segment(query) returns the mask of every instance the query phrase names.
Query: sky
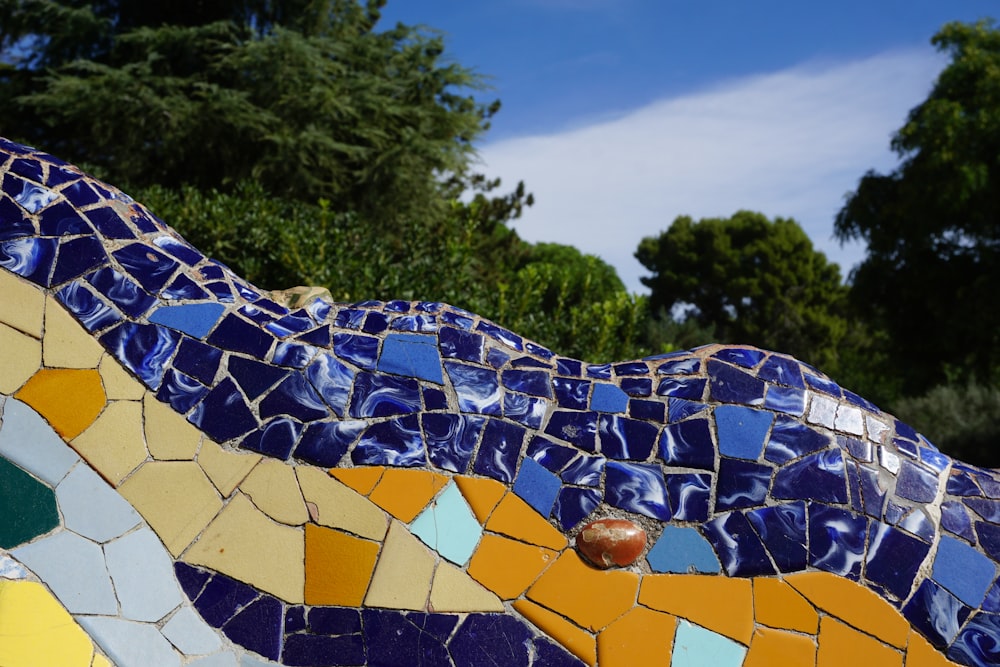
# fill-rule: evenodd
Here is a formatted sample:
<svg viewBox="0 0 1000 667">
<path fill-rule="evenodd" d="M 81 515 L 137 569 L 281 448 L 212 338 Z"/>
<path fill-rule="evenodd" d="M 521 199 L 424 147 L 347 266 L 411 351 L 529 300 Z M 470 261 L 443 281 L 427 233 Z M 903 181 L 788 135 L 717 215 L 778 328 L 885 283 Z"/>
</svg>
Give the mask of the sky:
<svg viewBox="0 0 1000 667">
<path fill-rule="evenodd" d="M 868 170 L 890 172 L 899 162 L 888 144 L 910 110 L 926 98 L 948 57 L 934 49 L 930 38 L 946 23 L 1000 16 L 999 0 L 840 0 L 833 2 L 758 0 L 390 0 L 383 12 L 383 28 L 400 22 L 438 29 L 445 35 L 446 57 L 485 76 L 490 89 L 478 96 L 485 101 L 499 99 L 503 107 L 478 145 L 480 170 L 512 189 L 521 179 L 537 201 L 513 226 L 525 240 L 567 243 L 612 263 L 630 291 L 647 292 L 639 279 L 648 273 L 632 256 L 642 237 L 660 234 L 678 216 L 727 217 L 743 208 L 798 221 L 821 252 L 847 272 L 865 257 L 861 242 L 842 244 L 833 237 L 833 222 L 846 197 Z"/>
</svg>

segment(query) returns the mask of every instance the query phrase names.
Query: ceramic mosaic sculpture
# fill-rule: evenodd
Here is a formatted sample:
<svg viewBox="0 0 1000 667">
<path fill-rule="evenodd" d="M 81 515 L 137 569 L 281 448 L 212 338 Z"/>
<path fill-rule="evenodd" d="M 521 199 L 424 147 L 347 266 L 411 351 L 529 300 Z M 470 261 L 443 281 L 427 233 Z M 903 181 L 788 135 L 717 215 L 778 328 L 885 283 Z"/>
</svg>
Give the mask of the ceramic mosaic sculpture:
<svg viewBox="0 0 1000 667">
<path fill-rule="evenodd" d="M 128 196 L 41 152 L 0 141 L 0 665 L 427 665 L 434 666 L 693 665 L 1000 665 L 1000 475 L 951 460 L 913 430 L 803 363 L 754 348 L 714 346 L 626 363 L 593 365 L 560 356 L 475 315 L 435 302 L 368 302 L 350 305 L 315 300 L 292 310 L 201 254 Z"/>
</svg>

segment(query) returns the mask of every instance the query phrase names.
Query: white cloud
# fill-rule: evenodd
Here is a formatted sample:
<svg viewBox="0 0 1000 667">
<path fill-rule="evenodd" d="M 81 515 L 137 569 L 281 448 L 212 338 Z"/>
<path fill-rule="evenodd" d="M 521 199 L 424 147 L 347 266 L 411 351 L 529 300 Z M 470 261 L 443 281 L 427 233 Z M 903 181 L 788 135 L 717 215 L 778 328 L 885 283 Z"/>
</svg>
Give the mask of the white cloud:
<svg viewBox="0 0 1000 667">
<path fill-rule="evenodd" d="M 613 264 L 631 290 L 644 291 L 638 279 L 645 271 L 631 255 L 642 237 L 664 230 L 678 214 L 699 217 L 728 216 L 740 209 L 758 210 L 769 216 L 793 217 L 802 224 L 816 246 L 846 271 L 864 256 L 859 244 L 842 247 L 832 238 L 833 219 L 847 194 L 868 169 L 889 170 L 897 163 L 888 146 L 891 134 L 902 125 L 909 110 L 925 98 L 944 62 L 939 55 L 920 50 L 885 54 L 854 62 L 806 66 L 728 82 L 695 94 L 661 100 L 611 119 L 543 136 L 514 138 L 487 145 L 480 151 L 486 173 L 502 177 L 508 186 L 522 179 L 538 201 L 515 225 L 521 235 L 529 241 L 552 241 L 572 244 Z"/>
</svg>

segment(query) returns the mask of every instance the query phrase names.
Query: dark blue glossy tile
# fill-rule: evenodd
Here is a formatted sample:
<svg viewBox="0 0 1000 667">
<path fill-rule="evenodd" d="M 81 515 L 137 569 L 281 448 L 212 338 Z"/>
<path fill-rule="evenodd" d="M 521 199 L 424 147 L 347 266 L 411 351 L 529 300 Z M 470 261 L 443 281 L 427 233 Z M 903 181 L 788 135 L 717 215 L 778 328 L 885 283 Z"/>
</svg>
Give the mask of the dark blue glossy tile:
<svg viewBox="0 0 1000 667">
<path fill-rule="evenodd" d="M 334 467 L 338 465 L 350 447 L 357 441 L 368 424 L 364 421 L 355 421 L 327 422 L 314 422 L 308 425 L 303 432 L 294 453 L 295 458 L 306 462 L 325 467 Z"/>
<path fill-rule="evenodd" d="M 963 501 L 967 507 L 971 508 L 975 512 L 984 519 L 992 523 L 1000 523 L 1000 501 L 980 498 L 965 498 Z"/>
<path fill-rule="evenodd" d="M 366 417 L 383 417 L 420 412 L 421 406 L 421 397 L 419 384 L 415 379 L 362 372 L 355 377 L 350 403 L 350 415 L 355 418 Z M 328 368 L 336 370 L 336 365 L 332 359 Z M 328 390 L 320 388 L 321 392 L 325 397 Z"/>
<path fill-rule="evenodd" d="M 135 235 L 119 214 L 112 207 L 104 207 L 89 211 L 85 214 L 93 226 L 100 235 L 107 239 L 134 239 Z"/>
<path fill-rule="evenodd" d="M 280 460 L 286 460 L 297 442 L 302 431 L 302 423 L 286 417 L 279 417 L 270 421 L 257 430 L 250 433 L 240 444 L 241 449 L 255 451 Z"/>
<path fill-rule="evenodd" d="M 749 369 L 756 366 L 764 359 L 765 353 L 759 350 L 750 348 L 740 348 L 725 348 L 712 355 L 712 357 L 730 363 Z"/>
<path fill-rule="evenodd" d="M 513 492 L 544 517 L 548 517 L 552 510 L 562 485 L 559 478 L 552 472 L 530 457 L 525 457 L 522 461 L 513 486 Z"/>
<path fill-rule="evenodd" d="M 530 341 L 524 341 L 525 351 L 546 360 L 550 361 L 555 355 L 551 350 Z"/>
<path fill-rule="evenodd" d="M 286 609 L 284 625 L 284 630 L 286 634 L 298 632 L 308 629 L 305 617 L 305 608 L 301 606 L 291 606 Z"/>
<path fill-rule="evenodd" d="M 496 479 L 502 482 L 511 482 L 514 478 L 526 430 L 520 425 L 496 419 L 489 419 L 484 429 L 482 439 L 473 468 L 474 472 Z"/>
<path fill-rule="evenodd" d="M 232 303 L 235 301 L 233 293 L 228 283 L 224 281 L 214 281 L 204 285 L 207 290 L 219 301 L 225 303 Z"/>
<path fill-rule="evenodd" d="M 660 401 L 636 399 L 634 398 L 629 400 L 628 409 L 628 413 L 630 417 L 661 423 L 665 421 L 666 415 L 666 404 Z"/>
<path fill-rule="evenodd" d="M 809 564 L 814 567 L 855 580 L 859 579 L 868 539 L 869 521 L 864 517 L 839 508 L 813 503 L 809 507 L 808 527 L 809 535 Z"/>
<path fill-rule="evenodd" d="M 20 158 L 12 161 L 9 168 L 11 172 L 38 183 L 43 183 L 43 170 L 41 164 L 38 160 L 27 158 Z M 48 183 L 50 187 L 55 185 L 55 183 Z"/>
<path fill-rule="evenodd" d="M 505 366 L 510 359 L 510 355 L 498 348 L 492 347 L 487 350 L 486 357 L 486 362 L 495 369 L 499 369 Z"/>
<path fill-rule="evenodd" d="M 945 530 L 961 537 L 971 542 L 975 543 L 975 536 L 973 532 L 971 520 L 962 503 L 955 501 L 947 501 L 941 504 L 941 527 Z"/>
<path fill-rule="evenodd" d="M 802 377 L 801 367 L 795 360 L 777 355 L 772 355 L 765 362 L 758 371 L 757 375 L 760 379 L 780 385 L 802 389 L 806 388 Z"/>
<path fill-rule="evenodd" d="M 624 376 L 628 376 L 645 375 L 649 373 L 649 367 L 644 361 L 634 361 L 615 364 L 612 366 L 614 374 L 619 377 Z"/>
<path fill-rule="evenodd" d="M 441 356 L 445 358 L 456 359 L 477 363 L 481 363 L 483 359 L 484 343 L 482 335 L 448 327 L 443 327 L 439 333 L 439 344 Z"/>
<path fill-rule="evenodd" d="M 803 390 L 793 387 L 784 387 L 776 385 L 768 386 L 765 398 L 764 407 L 768 409 L 798 417 L 804 415 L 806 394 Z"/>
<path fill-rule="evenodd" d="M 159 388 L 168 360 L 175 351 L 180 339 L 177 333 L 163 327 L 122 322 L 100 337 L 101 342 L 123 365 L 134 373 L 148 387 L 154 390 Z"/>
<path fill-rule="evenodd" d="M 188 417 L 189 421 L 199 428 L 217 442 L 222 443 L 228 440 L 245 434 L 259 427 L 256 417 L 252 414 L 232 379 L 226 378 L 212 389 Z"/>
<path fill-rule="evenodd" d="M 489 369 L 476 367 L 454 362 L 445 362 L 445 367 L 448 375 L 458 397 L 459 410 L 463 412 L 493 415 L 500 415 L 502 411 L 502 392 L 496 372 Z"/>
<path fill-rule="evenodd" d="M 600 415 L 598 425 L 601 453 L 609 458 L 622 460 L 645 461 L 650 457 L 657 440 L 658 429 L 654 424 L 618 416 L 608 415 Z"/>
<path fill-rule="evenodd" d="M 975 524 L 975 528 L 979 543 L 985 553 L 995 561 L 1000 563 L 1000 526 L 977 521 Z"/>
<path fill-rule="evenodd" d="M 58 197 L 57 193 L 45 187 L 25 180 L 8 173 L 3 179 L 3 191 L 11 195 L 20 207 L 30 214 L 35 214 L 54 203 Z"/>
<path fill-rule="evenodd" d="M 841 397 L 841 388 L 834 382 L 826 378 L 815 375 L 805 372 L 804 376 L 806 383 L 811 389 L 837 397 Z"/>
<path fill-rule="evenodd" d="M 775 473 L 772 491 L 773 497 L 784 499 L 799 499 L 844 504 L 848 502 L 844 461 L 841 449 L 829 449 L 806 457 L 798 461 L 786 464 Z"/>
<path fill-rule="evenodd" d="M 168 369 L 165 373 L 163 380 L 156 395 L 158 400 L 169 404 L 178 413 L 185 414 L 204 397 L 208 389 L 196 380 L 174 369 Z"/>
<path fill-rule="evenodd" d="M 684 420 L 701 412 L 707 410 L 708 406 L 704 403 L 678 398 L 668 398 L 668 422 L 675 423 Z"/>
<path fill-rule="evenodd" d="M 177 580 L 188 599 L 192 601 L 196 600 L 200 595 L 205 586 L 212 577 L 211 573 L 201 568 L 191 566 L 180 561 L 174 562 L 174 569 Z"/>
<path fill-rule="evenodd" d="M 508 667 L 528 667 L 529 661 L 528 647 L 532 636 L 523 622 L 511 616 L 495 614 L 469 614 L 456 631 L 449 644 L 450 651 L 455 667 L 482 667 L 486 665 L 494 665 Z M 425 664 L 448 664 L 445 662 L 435 663 L 428 662 Z M 414 664 L 412 660 L 402 664 Z"/>
<path fill-rule="evenodd" d="M 38 227 L 39 235 L 57 237 L 92 233 L 92 229 L 88 221 L 84 218 L 71 206 L 65 202 L 60 202 L 48 208 L 38 216 Z M 9 216 L 4 216 L 6 220 Z"/>
<path fill-rule="evenodd" d="M 594 487 L 599 486 L 603 476 L 606 460 L 600 456 L 592 456 L 583 454 L 568 464 L 561 474 L 562 480 L 569 484 Z"/>
<path fill-rule="evenodd" d="M 903 614 L 917 630 L 933 644 L 939 648 L 944 648 L 954 641 L 962 625 L 969 614 L 969 609 L 963 607 L 958 599 L 929 579 L 923 581 L 917 591 L 902 610 Z M 963 660 L 963 664 L 987 664 L 989 663 L 967 662 Z M 963 642 L 956 642 L 956 648 Z"/>
<path fill-rule="evenodd" d="M 156 303 L 156 299 L 146 292 L 138 285 L 122 274 L 108 267 L 97 270 L 86 278 L 91 285 L 100 293 L 107 298 L 123 313 L 132 318 L 137 318 L 143 315 Z"/>
<path fill-rule="evenodd" d="M 644 397 L 652 395 L 652 380 L 648 378 L 623 378 L 621 381 L 621 389 L 630 396 L 637 397 Z"/>
<path fill-rule="evenodd" d="M 740 460 L 721 458 L 716 481 L 716 505 L 715 510 L 719 512 L 763 505 L 767 495 L 773 470 L 770 466 Z"/>
<path fill-rule="evenodd" d="M 1000 663 L 1000 615 L 979 613 L 963 628 L 947 652 L 948 658 L 961 664 L 981 666 L 994 665 Z M 949 617 L 948 630 L 955 625 L 960 625 L 964 617 L 960 614 L 953 614 Z"/>
<path fill-rule="evenodd" d="M 199 286 L 184 274 L 178 274 L 172 282 L 160 292 L 159 296 L 168 300 L 198 300 L 210 298 L 210 294 Z"/>
<path fill-rule="evenodd" d="M 521 337 L 488 321 L 482 320 L 476 325 L 476 330 L 502 343 L 513 350 L 519 351 L 523 351 L 523 341 Z"/>
<path fill-rule="evenodd" d="M 806 534 L 807 527 L 805 502 L 794 502 L 775 506 L 756 509 L 746 513 L 746 517 L 754 528 L 779 571 L 787 573 L 792 573 L 805 570 L 807 565 Z"/>
<path fill-rule="evenodd" d="M 585 373 L 587 377 L 594 379 L 611 380 L 611 364 L 590 364 L 585 367 Z"/>
<path fill-rule="evenodd" d="M 90 332 L 94 332 L 119 322 L 123 319 L 121 315 L 100 299 L 81 281 L 76 281 L 68 284 L 59 290 L 55 296 L 76 318 Z"/>
<path fill-rule="evenodd" d="M 552 397 L 549 381 L 549 375 L 546 371 L 523 370 L 505 370 L 501 376 L 503 385 L 509 390 L 515 391 L 540 397 Z"/>
<path fill-rule="evenodd" d="M 151 241 L 156 247 L 187 265 L 193 267 L 203 260 L 204 256 L 188 244 L 178 239 L 165 235 L 159 235 Z"/>
<path fill-rule="evenodd" d="M 583 364 L 579 360 L 564 358 L 560 358 L 556 360 L 556 370 L 559 375 L 575 377 L 581 377 Z"/>
<path fill-rule="evenodd" d="M 544 398 L 523 395 L 506 392 L 504 396 L 503 407 L 503 415 L 507 418 L 534 429 L 539 429 L 549 404 Z"/>
<path fill-rule="evenodd" d="M 411 303 L 403 300 L 393 300 L 385 303 L 383 309 L 385 312 L 394 313 L 406 313 L 410 311 L 411 307 Z"/>
<path fill-rule="evenodd" d="M 858 465 L 854 460 L 848 459 L 845 462 L 848 492 L 850 499 L 849 503 L 852 510 L 856 512 L 864 512 L 863 495 Z"/>
<path fill-rule="evenodd" d="M 657 368 L 657 373 L 661 375 L 690 375 L 697 374 L 701 369 L 701 360 L 693 356 L 688 358 L 676 359 L 660 364 Z"/>
<path fill-rule="evenodd" d="M 674 520 L 700 522 L 708 519 L 712 475 L 707 473 L 680 473 L 666 475 L 665 479 L 669 501 Z"/>
<path fill-rule="evenodd" d="M 165 285 L 179 266 L 176 261 L 142 243 L 134 243 L 113 252 L 112 255 L 133 278 L 148 291 L 157 292 Z"/>
<path fill-rule="evenodd" d="M 389 319 L 385 314 L 376 312 L 368 312 L 365 317 L 364 323 L 361 328 L 365 333 L 374 334 L 380 333 L 388 329 Z"/>
<path fill-rule="evenodd" d="M 559 492 L 551 514 L 558 522 L 561 528 L 565 531 L 571 530 L 587 517 L 600 504 L 601 494 L 598 489 L 584 489 L 573 487 L 564 487 Z"/>
<path fill-rule="evenodd" d="M 908 597 L 917 573 L 928 553 L 930 545 L 884 523 L 875 523 L 872 527 L 871 542 L 868 549 L 864 571 L 865 578 L 883 589 L 891 596 L 898 600 L 903 600 Z"/>
<path fill-rule="evenodd" d="M 585 411 L 592 381 L 579 379 L 560 377 L 553 377 L 552 382 L 556 399 L 559 406 L 565 408 Z"/>
<path fill-rule="evenodd" d="M 883 514 L 883 507 L 885 503 L 885 499 L 886 491 L 882 484 L 877 470 L 864 466 L 859 466 L 858 470 L 862 497 L 862 505 L 864 513 L 874 518 L 880 518 Z"/>
<path fill-rule="evenodd" d="M 665 481 L 660 467 L 656 465 L 608 461 L 605 470 L 605 501 L 608 505 L 664 521 L 670 520 L 671 516 L 667 495 Z"/>
<path fill-rule="evenodd" d="M 747 405 L 762 405 L 764 400 L 765 386 L 764 382 L 750 374 L 730 365 L 714 360 L 709 360 L 707 364 L 710 383 L 710 395 L 712 399 L 726 403 L 735 403 Z"/>
<path fill-rule="evenodd" d="M 360 329 L 364 321 L 367 311 L 355 308 L 345 308 L 339 310 L 336 315 L 334 321 L 335 326 L 342 328 L 355 329 Z"/>
<path fill-rule="evenodd" d="M 447 395 L 441 388 L 436 387 L 422 386 L 421 390 L 424 403 L 424 408 L 425 412 L 449 410 Z"/>
<path fill-rule="evenodd" d="M 692 400 L 702 400 L 705 392 L 705 387 L 708 381 L 704 378 L 680 378 L 668 377 L 660 380 L 656 390 L 657 395 Z"/>
<path fill-rule="evenodd" d="M 244 392 L 251 401 L 256 399 L 281 380 L 288 375 L 289 371 L 253 360 L 233 355 L 229 357 L 227 367 L 230 375 Z M 199 347 L 199 351 L 203 349 Z"/>
<path fill-rule="evenodd" d="M 937 526 L 922 509 L 916 508 L 911 510 L 898 522 L 897 527 L 914 535 L 928 543 L 932 542 L 937 532 Z"/>
<path fill-rule="evenodd" d="M 930 502 L 937 496 L 938 476 L 933 472 L 907 460 L 903 460 L 901 469 L 897 477 L 896 492 L 899 496 L 917 502 Z"/>
<path fill-rule="evenodd" d="M 51 285 L 49 278 L 58 243 L 57 239 L 51 238 L 32 238 L 24 237 L 0 242 L 0 266 L 37 284 L 47 287 Z"/>
<path fill-rule="evenodd" d="M 303 422 L 319 420 L 329 416 L 327 405 L 313 389 L 306 377 L 300 372 L 292 372 L 261 401 L 258 408 L 259 416 L 264 420 L 281 415 L 291 416 Z"/>
<path fill-rule="evenodd" d="M 291 667 L 311 667 L 320 665 L 341 666 L 365 665 L 365 655 L 364 636 L 360 634 L 355 634 L 332 636 L 308 634 L 293 634 L 286 637 L 281 656 L 282 663 Z"/>
<path fill-rule="evenodd" d="M 775 574 L 775 570 L 762 543 L 744 515 L 739 512 L 732 512 L 717 517 L 705 523 L 702 528 L 706 537 L 713 546 L 727 574 L 733 577 L 765 576 Z"/>
<path fill-rule="evenodd" d="M 897 503 L 892 500 L 888 500 L 886 506 L 883 517 L 886 522 L 893 524 L 898 523 L 903 517 L 907 510 L 906 507 Z"/>
<path fill-rule="evenodd" d="M 764 452 L 764 459 L 776 463 L 785 463 L 809 454 L 829 447 L 833 439 L 828 435 L 788 417 L 777 415 Z"/>
<path fill-rule="evenodd" d="M 556 411 L 550 417 L 544 432 L 563 441 L 571 443 L 588 452 L 594 452 L 596 448 L 597 420 L 597 413 L 593 412 Z"/>
<path fill-rule="evenodd" d="M 659 445 L 659 456 L 669 465 L 704 469 L 709 470 L 714 469 L 715 461 L 715 445 L 707 419 L 688 419 L 690 420 L 668 425 L 662 432 Z"/>
<path fill-rule="evenodd" d="M 534 644 L 535 657 L 531 667 L 585 667 L 585 664 L 562 647 L 550 641 L 540 638 L 536 638 Z"/>
<path fill-rule="evenodd" d="M 355 378 L 355 372 L 328 354 L 323 354 L 314 359 L 306 371 L 306 376 L 311 384 L 319 393 L 325 403 L 339 416 L 343 416 Z M 415 385 L 411 380 L 400 384 L 401 399 L 406 406 L 419 405 L 419 397 L 414 397 Z M 369 380 L 363 386 L 366 391 L 360 394 L 354 393 L 361 401 L 371 400 L 372 392 L 378 391 L 372 379 L 378 376 L 365 374 Z M 381 400 L 376 393 L 374 401 L 369 404 L 369 409 L 376 409 L 376 404 Z M 385 391 L 390 395 L 393 389 L 389 388 Z M 404 412 L 411 411 L 407 408 Z"/>
<path fill-rule="evenodd" d="M 206 342 L 223 349 L 240 352 L 259 359 L 265 358 L 274 341 L 273 336 L 255 325 L 241 318 L 231 312 L 220 321 Z"/>
<path fill-rule="evenodd" d="M 438 328 L 437 319 L 434 315 L 419 314 L 415 315 L 406 315 L 393 318 L 390 323 L 390 329 L 394 331 L 419 332 L 428 333 L 437 331 Z"/>
<path fill-rule="evenodd" d="M 296 337 L 295 340 L 322 348 L 329 348 L 333 346 L 333 338 L 330 325 L 324 325 L 306 332 Z M 349 334 L 339 334 L 346 337 Z M 366 368 L 370 369 L 374 366 L 369 366 Z"/>
<path fill-rule="evenodd" d="M 0 193 L 0 220 L 3 220 L 3 224 L 0 228 L 0 242 L 38 235 L 34 224 L 11 199 Z"/>
<path fill-rule="evenodd" d="M 486 422 L 486 417 L 473 415 L 435 414 L 423 413 L 420 418 L 430 462 L 436 467 L 458 473 L 465 473 Z"/>
<path fill-rule="evenodd" d="M 427 462 L 425 447 L 416 414 L 375 423 L 367 428 L 351 454 L 353 462 L 357 465 L 381 465 L 403 467 L 426 466 Z"/>
<path fill-rule="evenodd" d="M 263 594 L 260 599 L 252 603 L 235 615 L 221 630 L 233 642 L 271 660 L 278 660 L 281 652 L 283 636 L 283 617 L 284 607 L 277 599 Z"/>
<path fill-rule="evenodd" d="M 318 349 L 313 346 L 290 341 L 283 341 L 276 344 L 272 357 L 272 362 L 276 365 L 290 368 L 301 369 L 305 368 L 317 354 Z"/>
<path fill-rule="evenodd" d="M 259 593 L 250 586 L 224 575 L 216 573 L 211 578 L 204 586 L 197 598 L 192 600 L 195 607 L 204 620 L 214 627 L 219 628 L 231 619 L 239 610 L 258 598 Z M 180 572 L 183 564 L 179 562 L 175 564 L 175 570 Z"/>
</svg>

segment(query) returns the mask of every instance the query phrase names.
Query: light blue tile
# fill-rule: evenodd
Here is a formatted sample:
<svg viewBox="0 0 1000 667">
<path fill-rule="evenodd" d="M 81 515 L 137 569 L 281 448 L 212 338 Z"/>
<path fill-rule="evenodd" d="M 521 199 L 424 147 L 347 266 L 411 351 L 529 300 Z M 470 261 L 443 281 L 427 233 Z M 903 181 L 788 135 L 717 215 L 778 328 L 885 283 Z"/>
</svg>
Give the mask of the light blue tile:
<svg viewBox="0 0 1000 667">
<path fill-rule="evenodd" d="M 178 610 L 162 628 L 163 635 L 179 650 L 186 655 L 205 655 L 218 650 L 223 646 L 217 632 L 207 624 L 193 608 L 185 606 Z M 230 658 L 235 666 L 235 660 L 230 653 Z"/>
<path fill-rule="evenodd" d="M 740 667 L 746 654 L 747 649 L 731 639 L 681 619 L 676 632 L 672 654 L 671 667 Z"/>
<path fill-rule="evenodd" d="M 422 512 L 411 524 L 411 532 L 446 559 L 460 566 L 465 564 L 471 556 L 482 534 L 482 529 L 455 483 L 451 481 L 433 504 Z"/>
<path fill-rule="evenodd" d="M 188 334 L 196 338 L 204 338 L 219 320 L 225 309 L 220 303 L 196 303 L 162 307 L 153 312 L 148 318 L 150 322 L 162 325 Z"/>
<path fill-rule="evenodd" d="M 179 667 L 181 663 L 180 656 L 153 625 L 113 618 L 98 616 L 82 616 L 77 619 L 83 627 L 108 655 L 117 667 L 147 667 L 155 665 L 159 667 Z"/>
<path fill-rule="evenodd" d="M 121 535 L 141 522 L 141 518 L 135 510 L 95 472 L 81 462 L 56 486 L 56 497 L 67 528 L 98 543 L 103 543 Z"/>
<path fill-rule="evenodd" d="M 970 607 L 979 607 L 996 575 L 996 566 L 989 558 L 966 543 L 944 534 L 940 540 L 932 571 L 932 579 L 952 593 Z"/>
<path fill-rule="evenodd" d="M 560 479 L 554 474 L 530 457 L 525 457 L 521 463 L 521 467 L 513 487 L 514 493 L 520 497 L 531 506 L 542 516 L 547 518 L 551 512 L 557 496 L 562 486 Z"/>
<path fill-rule="evenodd" d="M 721 571 L 721 565 L 711 545 L 695 527 L 666 526 L 663 532 L 646 556 L 652 571 L 664 573 L 717 573 Z"/>
<path fill-rule="evenodd" d="M 599 383 L 594 385 L 590 406 L 592 410 L 603 412 L 622 413 L 626 411 L 628 404 L 629 397 L 625 392 L 618 387 L 610 384 Z"/>
<path fill-rule="evenodd" d="M 63 530 L 51 536 L 11 551 L 12 555 L 47 584 L 71 614 L 105 614 L 114 615 L 118 613 L 118 605 L 106 567 L 103 553 L 98 545 L 71 532 Z"/>
<path fill-rule="evenodd" d="M 106 562 L 121 605 L 121 616 L 131 620 L 157 622 L 184 601 L 175 577 L 172 561 L 159 539 L 149 528 L 142 528 L 105 545 Z"/>
<path fill-rule="evenodd" d="M 438 351 L 436 337 L 432 336 L 409 334 L 389 334 L 384 341 L 377 367 L 380 371 L 422 379 L 441 384 L 443 380 L 440 355 Z"/>
<path fill-rule="evenodd" d="M 238 667 L 237 657 L 232 652 L 226 651 L 193 660 L 187 663 L 188 667 Z"/>
<path fill-rule="evenodd" d="M 16 399 L 10 398 L 5 402 L 2 428 L 0 428 L 0 454 L 23 469 L 35 475 L 53 487 L 63 478 L 80 458 L 73 452 L 44 420 L 31 407 Z"/>
<path fill-rule="evenodd" d="M 715 417 L 718 434 L 719 450 L 722 455 L 749 460 L 757 460 L 763 450 L 765 438 L 773 420 L 773 413 L 733 405 L 725 405 L 715 408 Z"/>
</svg>

